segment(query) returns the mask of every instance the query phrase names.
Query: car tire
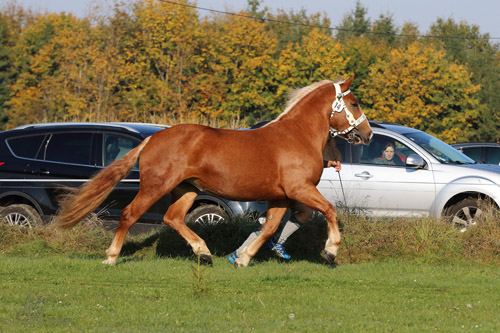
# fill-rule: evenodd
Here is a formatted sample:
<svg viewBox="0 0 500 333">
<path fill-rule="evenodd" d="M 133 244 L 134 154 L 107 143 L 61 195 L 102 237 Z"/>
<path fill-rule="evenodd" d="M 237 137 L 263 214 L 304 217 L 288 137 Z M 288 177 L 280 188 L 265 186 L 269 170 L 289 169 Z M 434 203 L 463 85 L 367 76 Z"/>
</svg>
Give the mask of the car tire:
<svg viewBox="0 0 500 333">
<path fill-rule="evenodd" d="M 213 225 L 229 221 L 229 217 L 227 213 L 220 207 L 216 205 L 208 204 L 204 204 L 206 205 L 201 205 L 197 207 L 189 213 L 186 217 L 186 223 L 198 223 L 204 225 Z"/>
<path fill-rule="evenodd" d="M 450 222 L 462 232 L 465 232 L 468 228 L 477 224 L 477 220 L 482 216 L 484 212 L 480 204 L 480 200 L 476 198 L 469 197 L 460 201 L 447 209 L 447 215 Z"/>
<path fill-rule="evenodd" d="M 15 204 L 3 208 L 0 212 L 0 220 L 5 223 L 11 226 L 16 226 L 27 227 L 31 228 L 38 225 L 42 225 L 42 220 L 40 216 L 36 210 L 32 207 L 28 205 L 24 204 Z"/>
</svg>

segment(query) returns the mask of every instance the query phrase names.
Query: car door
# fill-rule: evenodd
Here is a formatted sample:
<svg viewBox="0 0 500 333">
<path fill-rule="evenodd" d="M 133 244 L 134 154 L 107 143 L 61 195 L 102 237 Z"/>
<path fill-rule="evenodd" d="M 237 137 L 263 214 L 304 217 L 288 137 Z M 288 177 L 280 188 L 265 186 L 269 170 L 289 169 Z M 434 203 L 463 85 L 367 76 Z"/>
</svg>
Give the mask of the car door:
<svg viewBox="0 0 500 333">
<path fill-rule="evenodd" d="M 426 215 L 430 212 L 435 196 L 435 184 L 432 170 L 426 168 L 420 169 L 409 168 L 405 166 L 406 156 L 417 153 L 407 144 L 400 140 L 387 134 L 375 134 L 369 146 L 351 146 L 353 159 L 350 170 L 352 182 L 350 188 L 353 207 L 374 216 L 403 216 Z M 390 142 L 395 148 L 393 164 L 381 164 L 383 152 Z"/>
<path fill-rule="evenodd" d="M 64 192 L 64 186 L 77 187 L 81 185 L 97 171 L 97 169 L 93 162 L 92 147 L 94 141 L 94 137 L 93 133 L 87 132 L 63 132 L 61 133 L 47 133 L 45 140 L 34 159 L 28 161 L 26 168 L 26 186 L 31 187 L 31 191 L 35 194 L 39 191 L 40 205 L 43 211 L 48 214 L 52 214 L 57 208 L 57 197 Z"/>
<path fill-rule="evenodd" d="M 97 157 L 97 163 L 101 169 L 109 165 L 116 160 L 120 159 L 127 153 L 139 144 L 142 140 L 138 138 L 113 132 L 99 133 L 96 141 L 99 147 Z M 112 216 L 120 216 L 122 209 L 126 207 L 136 196 L 140 188 L 139 173 L 139 163 L 136 164 L 127 177 L 118 182 L 114 189 L 101 205 L 101 207 L 106 208 L 106 213 Z M 154 221 L 161 221 L 168 208 L 171 204 L 172 199 L 169 193 L 151 206 L 148 211 L 142 217 L 143 220 Z"/>
</svg>

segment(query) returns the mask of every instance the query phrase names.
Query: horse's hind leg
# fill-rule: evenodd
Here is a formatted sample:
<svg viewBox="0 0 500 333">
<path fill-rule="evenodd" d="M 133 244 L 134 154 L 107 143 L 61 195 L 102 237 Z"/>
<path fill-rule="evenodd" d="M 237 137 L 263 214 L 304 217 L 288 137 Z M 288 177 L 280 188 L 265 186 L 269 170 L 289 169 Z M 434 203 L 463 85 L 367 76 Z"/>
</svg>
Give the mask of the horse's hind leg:
<svg viewBox="0 0 500 333">
<path fill-rule="evenodd" d="M 198 190 L 191 186 L 186 184 L 182 184 L 174 190 L 174 197 L 175 202 L 170 206 L 164 217 L 164 222 L 178 232 L 179 235 L 185 239 L 192 248 L 193 252 L 197 255 L 199 255 L 201 260 L 210 265 L 212 265 L 212 256 L 204 240 L 201 238 L 185 224 L 185 218 L 186 214 L 192 205 L 199 192 Z"/>
<path fill-rule="evenodd" d="M 143 214 L 148 210 L 151 205 L 159 199 L 146 194 L 143 190 L 139 190 L 138 194 L 130 204 L 123 209 L 117 229 L 111 245 L 106 251 L 107 259 L 102 262 L 104 264 L 108 264 L 112 265 L 116 263 L 116 260 L 120 252 L 127 233 L 130 228 L 137 220 Z"/>
<path fill-rule="evenodd" d="M 289 201 L 282 201 L 278 202 L 273 202 L 269 203 L 267 212 L 266 221 L 262 228 L 258 237 L 249 245 L 242 250 L 238 255 L 238 257 L 235 261 L 235 266 L 240 267 L 246 267 L 250 261 L 255 255 L 263 244 L 275 233 L 285 212 L 289 205 Z"/>
</svg>

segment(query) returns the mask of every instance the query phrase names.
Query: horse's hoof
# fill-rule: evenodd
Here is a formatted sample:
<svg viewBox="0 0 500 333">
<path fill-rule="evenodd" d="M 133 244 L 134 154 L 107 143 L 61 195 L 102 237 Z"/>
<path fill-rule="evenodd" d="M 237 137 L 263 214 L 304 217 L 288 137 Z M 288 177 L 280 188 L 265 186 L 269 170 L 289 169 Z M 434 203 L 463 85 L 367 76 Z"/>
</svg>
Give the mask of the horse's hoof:
<svg viewBox="0 0 500 333">
<path fill-rule="evenodd" d="M 116 260 L 110 259 L 109 258 L 101 262 L 101 264 L 108 265 L 114 265 L 116 264 Z"/>
<path fill-rule="evenodd" d="M 335 263 L 336 256 L 335 255 L 328 252 L 324 250 L 321 253 L 321 255 L 329 264 L 334 265 Z"/>
<path fill-rule="evenodd" d="M 244 263 L 239 261 L 240 260 L 235 260 L 234 265 L 236 268 L 243 267 L 247 267 L 247 264 Z"/>
<path fill-rule="evenodd" d="M 213 266 L 213 263 L 212 256 L 207 254 L 201 254 L 200 257 L 200 262 L 205 265 Z"/>
</svg>

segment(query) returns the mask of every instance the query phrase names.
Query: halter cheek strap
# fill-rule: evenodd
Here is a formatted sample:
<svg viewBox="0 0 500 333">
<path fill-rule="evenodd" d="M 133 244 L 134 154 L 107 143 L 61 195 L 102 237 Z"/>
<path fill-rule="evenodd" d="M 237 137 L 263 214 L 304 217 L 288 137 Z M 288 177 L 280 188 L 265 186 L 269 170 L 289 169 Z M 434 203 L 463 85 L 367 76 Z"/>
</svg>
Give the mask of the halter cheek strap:
<svg viewBox="0 0 500 333">
<path fill-rule="evenodd" d="M 343 98 L 350 93 L 349 89 L 342 93 L 339 83 L 334 83 L 335 91 L 336 96 L 332 104 L 332 111 L 330 119 L 334 116 L 335 112 L 340 112 L 345 111 L 345 114 L 350 126 L 346 129 L 342 131 L 337 130 L 330 127 L 330 133 L 332 137 L 334 137 L 340 134 L 345 134 L 349 132 L 355 128 L 365 120 L 367 119 L 364 113 L 356 120 L 354 116 L 348 109 Z"/>
</svg>

